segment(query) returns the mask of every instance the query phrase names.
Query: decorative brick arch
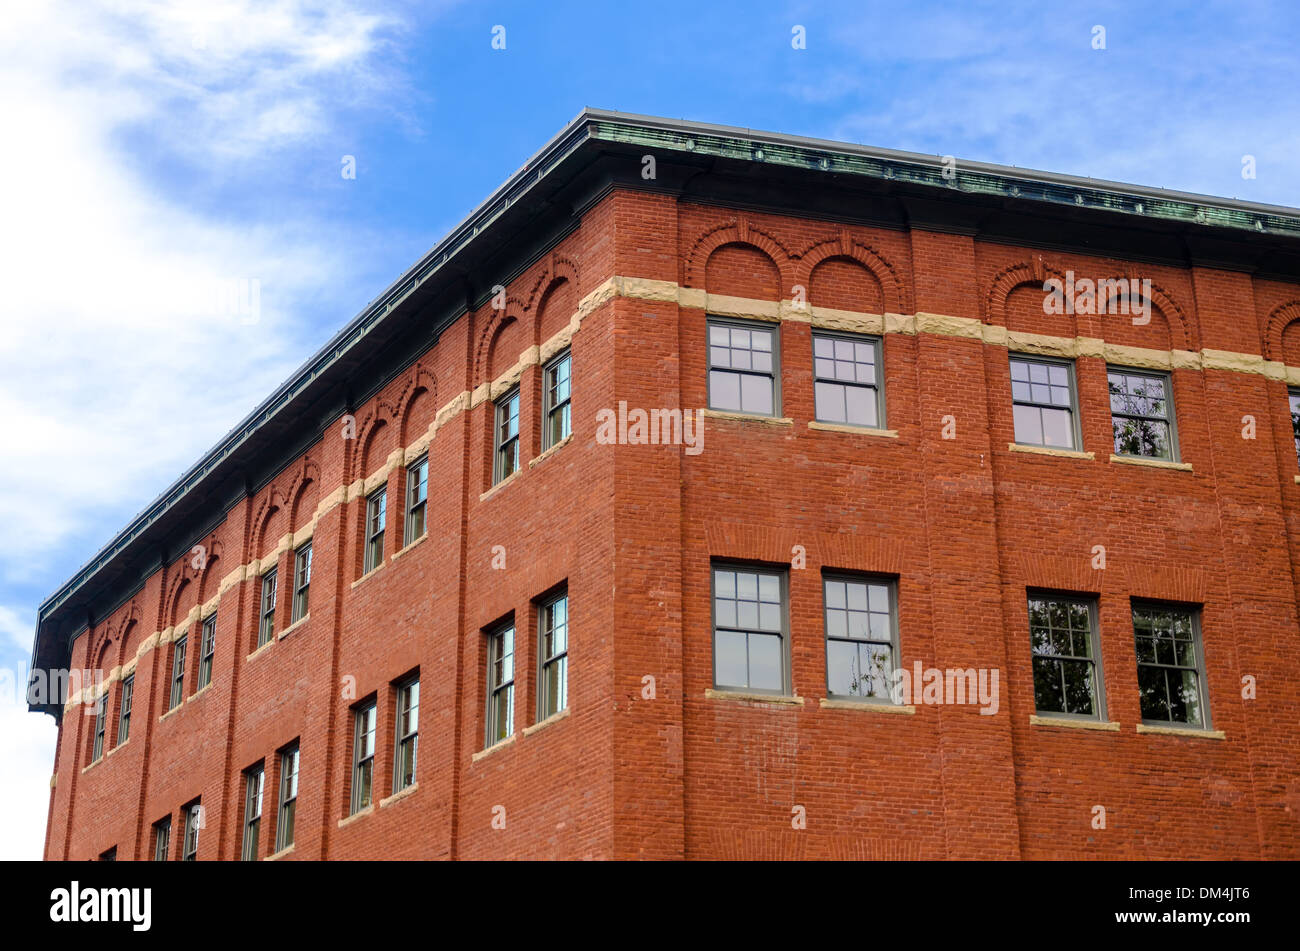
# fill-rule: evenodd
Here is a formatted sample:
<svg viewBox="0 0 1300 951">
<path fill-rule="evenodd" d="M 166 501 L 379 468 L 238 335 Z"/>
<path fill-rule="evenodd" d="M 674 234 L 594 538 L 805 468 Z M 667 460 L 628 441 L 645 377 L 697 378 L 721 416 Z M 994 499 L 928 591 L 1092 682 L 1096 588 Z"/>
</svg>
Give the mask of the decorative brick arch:
<svg viewBox="0 0 1300 951">
<path fill-rule="evenodd" d="M 1062 271 L 1044 261 L 1041 255 L 1036 255 L 1031 259 L 1006 266 L 995 274 L 984 297 L 983 318 L 985 323 L 1007 327 L 1008 320 L 1007 309 L 1008 301 L 1013 291 L 1024 285 L 1035 284 L 1040 288 L 1049 277 L 1058 279 L 1064 284 L 1065 276 Z"/>
<path fill-rule="evenodd" d="M 1162 313 L 1169 325 L 1170 341 L 1173 349 L 1191 350 L 1191 340 L 1184 311 L 1167 290 L 1152 282 L 1148 302 Z M 1100 315 L 1106 312 L 1108 299 L 1099 292 L 1097 299 L 1097 311 Z M 1140 284 L 1141 280 L 1136 273 L 1131 270 L 1126 274 L 1108 279 L 1128 281 L 1138 279 Z"/>
<path fill-rule="evenodd" d="M 436 402 L 437 391 L 435 374 L 418 361 L 407 373 L 401 390 L 393 400 L 393 404 L 396 408 L 396 417 L 398 424 L 398 438 L 403 446 L 410 441 L 411 435 L 408 431 L 410 410 L 417 396 L 425 392 Z"/>
<path fill-rule="evenodd" d="M 380 424 L 396 427 L 398 416 L 397 408 L 385 399 L 377 399 L 363 420 L 357 425 L 355 444 L 351 452 L 349 467 L 351 471 L 351 481 L 365 477 L 368 473 L 361 471 L 370 447 L 370 442 Z"/>
<path fill-rule="evenodd" d="M 295 470 L 291 480 L 282 496 L 289 501 L 288 510 L 291 531 L 299 527 L 298 521 L 301 515 L 297 508 L 306 489 L 310 484 L 320 485 L 320 475 L 319 468 L 310 456 L 306 456 Z"/>
<path fill-rule="evenodd" d="M 525 311 L 532 312 L 537 308 L 550 290 L 552 286 L 562 280 L 568 280 L 576 289 L 578 285 L 578 271 L 576 263 L 566 257 L 553 253 L 544 269 L 540 272 L 529 293 Z"/>
<path fill-rule="evenodd" d="M 796 283 L 794 262 L 788 250 L 776 239 L 765 231 L 750 224 L 746 218 L 742 216 L 717 225 L 701 234 L 696 240 L 688 253 L 685 271 L 686 287 L 704 288 L 707 263 L 714 252 L 723 246 L 733 244 L 751 247 L 759 251 L 769 258 L 777 269 L 784 294 Z"/>
<path fill-rule="evenodd" d="M 173 580 L 165 605 L 164 618 L 168 627 L 173 627 L 181 621 L 180 602 L 182 597 L 191 585 L 191 581 L 182 567 Z"/>
<path fill-rule="evenodd" d="M 476 386 L 484 382 L 490 382 L 487 378 L 489 357 L 494 343 L 502 330 L 511 323 L 522 319 L 527 310 L 527 304 L 513 297 L 507 297 L 506 307 L 500 310 L 493 310 L 492 315 L 480 335 L 476 346 L 473 381 Z"/>
<path fill-rule="evenodd" d="M 1283 360 L 1282 344 L 1284 332 L 1289 325 L 1300 320 L 1300 298 L 1278 306 L 1271 312 L 1266 322 L 1264 340 L 1264 355 L 1266 359 L 1278 361 Z"/>
<path fill-rule="evenodd" d="M 893 265 L 877 251 L 865 243 L 854 240 L 845 229 L 837 237 L 813 244 L 798 256 L 796 268 L 797 282 L 810 290 L 812 276 L 818 265 L 828 260 L 837 258 L 855 261 L 875 277 L 881 289 L 885 311 L 892 313 L 902 313 L 905 305 L 904 285 Z"/>
<path fill-rule="evenodd" d="M 286 508 L 286 501 L 282 492 L 277 488 L 273 486 L 260 503 L 250 524 L 250 532 L 249 537 L 254 557 L 260 558 L 262 554 L 261 549 L 262 535 L 269 520 L 275 512 Z"/>
<path fill-rule="evenodd" d="M 200 544 L 205 545 L 206 553 L 204 566 L 199 572 L 199 598 L 201 603 L 210 598 L 215 592 L 209 590 L 215 576 L 215 565 L 220 561 L 223 551 L 223 547 L 220 541 L 213 535 Z"/>
</svg>

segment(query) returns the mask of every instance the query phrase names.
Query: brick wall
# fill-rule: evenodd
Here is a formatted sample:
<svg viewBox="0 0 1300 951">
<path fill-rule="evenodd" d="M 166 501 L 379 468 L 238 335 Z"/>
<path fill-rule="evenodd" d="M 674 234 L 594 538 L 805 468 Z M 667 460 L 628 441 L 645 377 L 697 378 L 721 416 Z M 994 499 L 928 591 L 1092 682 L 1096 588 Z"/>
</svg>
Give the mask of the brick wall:
<svg viewBox="0 0 1300 951">
<path fill-rule="evenodd" d="M 1182 364 L 1172 372 L 1181 456 L 1191 471 L 1113 464 L 1104 353 L 1081 343 L 1076 368 L 1084 458 L 1014 453 L 1007 351 L 1039 335 L 1162 352 L 1259 354 L 1294 366 L 1293 285 L 1205 267 L 1175 268 L 994 244 L 966 235 L 876 229 L 717 208 L 653 194 L 616 190 L 587 211 L 580 227 L 507 287 L 508 306 L 466 314 L 423 356 L 254 494 L 235 505 L 212 535 L 155 572 L 129 602 L 76 639 L 74 667 L 136 668 L 131 740 L 115 749 L 120 679 L 111 679 L 106 756 L 89 766 L 94 719 L 71 705 L 62 720 L 46 857 L 151 857 L 151 824 L 172 816 L 172 857 L 180 855 L 181 806 L 202 797 L 201 859 L 239 857 L 245 768 L 267 765 L 261 855 L 273 841 L 278 749 L 297 739 L 302 759 L 294 858 L 667 857 L 1300 857 L 1300 691 L 1295 681 L 1300 487 L 1283 380 L 1241 368 Z M 827 705 L 821 569 L 877 572 L 896 577 L 902 666 L 997 668 L 1002 678 L 999 712 L 923 703 L 907 716 Z M 705 313 L 721 307 L 780 328 L 780 419 L 707 418 L 705 448 L 601 445 L 594 437 L 597 411 L 618 406 L 692 409 L 707 406 Z M 713 695 L 709 564 L 718 558 L 785 567 L 789 586 L 791 703 Z M 1035 725 L 1025 589 L 1072 591 L 1097 596 L 1109 731 Z M 1130 599 L 1164 599 L 1199 604 L 1215 737 L 1141 733 Z M 813 429 L 811 321 L 877 320 L 882 327 L 888 433 Z M 1152 320 L 1042 313 L 1042 280 L 1068 270 L 1095 277 L 1130 275 L 1153 280 Z M 566 583 L 571 600 L 569 714 L 536 727 L 536 598 Z M 484 753 L 485 628 L 512 617 L 517 629 L 515 737 Z M 541 361 L 572 332 L 574 437 L 541 454 Z M 396 680 L 418 670 L 422 685 L 417 788 L 391 800 Z M 354 703 L 377 699 L 376 806 L 348 819 Z M 522 472 L 492 488 L 492 398 L 519 385 Z M 429 443 L 429 535 L 407 549 L 402 537 L 406 466 Z M 387 482 L 385 565 L 362 577 L 365 494 Z M 293 552 L 309 534 L 314 551 L 310 616 L 290 626 Z M 256 649 L 261 574 L 274 564 L 280 578 L 277 638 Z M 213 681 L 196 695 L 200 621 L 215 605 L 218 621 Z M 189 647 L 184 704 L 166 712 L 174 637 L 184 629 Z M 596 293 L 614 276 L 654 282 L 655 292 Z M 803 292 L 813 311 L 782 305 Z"/>
</svg>

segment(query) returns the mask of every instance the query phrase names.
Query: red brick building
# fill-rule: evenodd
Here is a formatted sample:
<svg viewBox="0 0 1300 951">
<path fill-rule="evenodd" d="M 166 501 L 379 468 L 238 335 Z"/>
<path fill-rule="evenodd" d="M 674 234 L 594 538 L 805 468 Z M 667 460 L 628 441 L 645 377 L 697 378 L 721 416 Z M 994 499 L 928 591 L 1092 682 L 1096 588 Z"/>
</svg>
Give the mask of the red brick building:
<svg viewBox="0 0 1300 951">
<path fill-rule="evenodd" d="M 1300 588 L 1300 211 L 732 129 L 586 111 L 360 315 L 40 608 L 30 705 L 61 723 L 46 842 L 47 858 L 473 858 L 496 857 L 1300 858 Z M 67 668 L 104 673 L 50 694 L 45 684 Z M 903 670 L 916 689 L 898 696 L 890 671 Z"/>
</svg>

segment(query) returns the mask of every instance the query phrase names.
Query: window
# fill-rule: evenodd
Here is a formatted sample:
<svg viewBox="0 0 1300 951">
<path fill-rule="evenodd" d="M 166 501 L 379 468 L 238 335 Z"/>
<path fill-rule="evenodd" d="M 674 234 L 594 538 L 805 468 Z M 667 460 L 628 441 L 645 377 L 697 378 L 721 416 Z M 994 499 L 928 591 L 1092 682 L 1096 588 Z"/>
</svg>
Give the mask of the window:
<svg viewBox="0 0 1300 951">
<path fill-rule="evenodd" d="M 202 621 L 201 650 L 198 677 L 197 690 L 201 690 L 211 682 L 215 647 L 216 621 L 217 617 L 215 612 Z"/>
<path fill-rule="evenodd" d="M 515 629 L 512 622 L 488 634 L 488 706 L 485 748 L 511 736 L 513 731 L 513 687 L 514 675 L 513 656 Z"/>
<path fill-rule="evenodd" d="M 567 708 L 567 667 L 568 599 L 567 592 L 544 603 L 541 607 L 539 629 L 539 700 L 538 719 L 543 720 Z"/>
<path fill-rule="evenodd" d="M 1115 454 L 1177 461 L 1177 456 L 1171 382 L 1167 374 L 1142 372 L 1111 368 L 1107 371 Z"/>
<path fill-rule="evenodd" d="M 543 450 L 558 444 L 571 434 L 571 361 L 570 352 L 566 351 L 549 363 L 544 370 L 543 423 Z"/>
<path fill-rule="evenodd" d="M 1100 718 L 1103 712 L 1103 681 L 1099 668 L 1100 648 L 1095 601 L 1059 595 L 1032 595 L 1028 596 L 1028 613 L 1036 711 L 1040 714 L 1071 717 Z"/>
<path fill-rule="evenodd" d="M 396 753 L 394 762 L 393 793 L 398 792 L 414 784 L 417 758 L 418 735 L 419 681 L 416 677 L 397 687 L 396 721 Z"/>
<path fill-rule="evenodd" d="M 1295 446 L 1298 461 L 1300 461 L 1300 390 L 1291 390 L 1289 393 L 1289 406 Z"/>
<path fill-rule="evenodd" d="M 93 738 L 91 762 L 97 761 L 103 755 L 108 694 L 106 689 L 98 698 L 95 705 L 95 726 Z"/>
<path fill-rule="evenodd" d="M 260 619 L 258 633 L 258 648 L 273 640 L 275 628 L 275 615 L 278 585 L 277 570 L 273 569 L 262 576 L 262 586 L 260 606 Z"/>
<path fill-rule="evenodd" d="M 516 388 L 495 403 L 495 429 L 494 484 L 503 480 L 519 469 L 519 390 Z"/>
<path fill-rule="evenodd" d="M 1133 609 L 1141 715 L 1144 722 L 1159 724 L 1173 723 L 1209 728 L 1208 703 L 1205 695 L 1204 666 L 1197 613 L 1189 609 L 1172 606 L 1151 605 L 1141 606 L 1135 605 Z"/>
<path fill-rule="evenodd" d="M 119 707 L 119 724 L 116 743 L 119 746 L 127 742 L 130 732 L 131 711 L 133 698 L 134 674 L 123 679 L 120 690 Z"/>
<path fill-rule="evenodd" d="M 371 494 L 367 499 L 366 534 L 363 573 L 367 573 L 382 564 L 384 556 L 384 538 L 386 526 L 386 504 L 387 484 Z"/>
<path fill-rule="evenodd" d="M 407 506 L 404 536 L 404 543 L 408 545 L 423 536 L 426 532 L 427 520 L 427 489 L 428 459 L 426 455 L 407 469 Z"/>
<path fill-rule="evenodd" d="M 184 835 L 182 846 L 182 861 L 195 861 L 197 856 L 199 832 L 203 822 L 202 806 L 198 800 L 186 807 L 184 811 L 185 819 Z"/>
<path fill-rule="evenodd" d="M 375 749 L 376 704 L 372 701 L 366 705 L 356 710 L 354 714 L 354 761 L 351 806 L 351 812 L 355 813 L 369 806 L 372 800 L 373 761 Z"/>
<path fill-rule="evenodd" d="M 776 330 L 765 326 L 710 320 L 708 324 L 709 340 L 709 406 L 713 409 L 774 416 L 777 408 L 776 348 Z"/>
<path fill-rule="evenodd" d="M 300 620 L 308 614 L 309 606 L 309 590 L 311 577 L 312 547 L 310 542 L 300 547 L 295 554 L 295 571 L 294 594 L 292 613 L 292 621 Z"/>
<path fill-rule="evenodd" d="M 878 368 L 880 364 L 880 342 L 878 338 L 819 333 L 813 335 L 814 361 L 814 382 L 816 417 L 818 421 L 873 427 L 882 427 L 884 416 L 881 405 Z"/>
<path fill-rule="evenodd" d="M 277 823 L 276 850 L 278 852 L 293 845 L 297 795 L 298 791 L 299 745 L 295 743 L 280 753 L 280 790 Z"/>
<path fill-rule="evenodd" d="M 713 573 L 714 687 L 773 693 L 786 693 L 788 679 L 786 675 L 784 575 L 776 572 L 751 569 L 715 567 Z"/>
<path fill-rule="evenodd" d="M 245 795 L 243 839 L 241 857 L 243 861 L 256 861 L 258 857 L 258 839 L 261 821 L 263 789 L 265 775 L 263 766 L 259 765 L 245 772 Z"/>
<path fill-rule="evenodd" d="M 1029 357 L 1013 354 L 1010 359 L 1015 441 L 1021 444 L 1071 449 L 1078 449 L 1079 442 L 1072 362 Z"/>
<path fill-rule="evenodd" d="M 857 577 L 828 576 L 823 579 L 825 616 L 827 689 L 829 696 L 878 699 L 892 702 L 892 675 L 897 666 L 897 635 L 892 581 Z"/>
<path fill-rule="evenodd" d="M 155 823 L 153 827 L 153 861 L 168 861 L 169 853 L 171 833 L 171 820 L 170 816 Z"/>
<path fill-rule="evenodd" d="M 187 636 L 182 636 L 174 642 L 169 709 L 175 709 L 182 703 L 184 692 L 184 680 L 187 650 Z"/>
</svg>

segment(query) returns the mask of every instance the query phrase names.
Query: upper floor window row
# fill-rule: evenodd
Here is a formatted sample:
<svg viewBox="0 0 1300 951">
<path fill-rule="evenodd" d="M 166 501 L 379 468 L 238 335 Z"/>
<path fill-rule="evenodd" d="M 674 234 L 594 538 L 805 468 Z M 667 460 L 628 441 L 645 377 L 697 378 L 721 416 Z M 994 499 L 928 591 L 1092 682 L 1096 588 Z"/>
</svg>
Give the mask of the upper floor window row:
<svg viewBox="0 0 1300 951">
<path fill-rule="evenodd" d="M 545 451 L 564 442 L 572 433 L 572 364 L 570 351 L 565 350 L 547 362 L 542 369 L 541 419 L 541 450 Z M 519 386 L 514 386 L 493 403 L 493 445 L 492 484 L 499 483 L 519 471 L 521 464 L 521 396 Z"/>
</svg>

